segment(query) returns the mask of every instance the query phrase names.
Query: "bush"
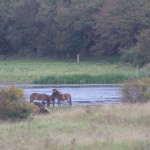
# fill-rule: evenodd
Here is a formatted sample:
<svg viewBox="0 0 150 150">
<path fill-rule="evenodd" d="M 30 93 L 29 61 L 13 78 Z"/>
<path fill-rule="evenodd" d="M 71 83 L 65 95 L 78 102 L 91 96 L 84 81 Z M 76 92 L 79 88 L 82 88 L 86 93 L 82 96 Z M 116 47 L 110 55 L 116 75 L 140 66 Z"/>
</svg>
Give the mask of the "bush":
<svg viewBox="0 0 150 150">
<path fill-rule="evenodd" d="M 29 117 L 30 113 L 34 112 L 39 110 L 39 108 L 32 103 L 28 103 L 26 100 L 26 98 L 22 89 L 21 88 L 17 88 L 13 86 L 12 87 L 6 88 L 0 88 L 0 118 L 4 119 L 8 119 L 9 118 L 14 120 L 27 119 Z"/>
<path fill-rule="evenodd" d="M 139 77 L 141 78 L 146 77 L 150 77 L 150 63 L 146 65 L 141 69 L 141 71 L 139 73 Z"/>
<path fill-rule="evenodd" d="M 139 102 L 141 103 L 146 102 L 150 100 L 150 78 L 146 78 L 141 80 L 138 79 L 134 81 L 127 81 L 122 87 L 122 102 L 123 102 L 127 103 L 125 102 L 134 103 Z"/>
<path fill-rule="evenodd" d="M 18 102 L 16 101 L 21 101 L 26 99 L 24 94 L 23 89 L 14 87 L 13 85 L 12 87 L 4 88 L 0 88 L 0 99 L 3 100 L 15 101 Z"/>
<path fill-rule="evenodd" d="M 138 60 L 137 62 L 137 56 L 138 58 L 137 53 L 137 48 L 133 47 L 135 48 L 133 48 L 129 50 L 123 50 L 122 53 L 122 58 L 121 56 L 122 61 L 127 62 L 125 63 L 129 63 L 135 65 L 139 64 Z"/>
</svg>

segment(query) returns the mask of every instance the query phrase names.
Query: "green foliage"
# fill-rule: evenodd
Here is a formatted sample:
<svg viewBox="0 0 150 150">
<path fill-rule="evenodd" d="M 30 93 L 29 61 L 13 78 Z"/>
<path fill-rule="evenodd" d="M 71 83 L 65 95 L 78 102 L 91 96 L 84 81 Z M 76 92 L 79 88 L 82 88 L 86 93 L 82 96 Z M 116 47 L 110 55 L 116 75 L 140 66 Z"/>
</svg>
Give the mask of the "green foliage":
<svg viewBox="0 0 150 150">
<path fill-rule="evenodd" d="M 132 64 L 141 66 L 145 64 L 150 62 L 150 30 L 145 30 L 141 31 L 141 34 L 139 35 L 137 45 L 136 45 L 132 48 L 131 48 L 128 50 L 124 50 L 122 54 L 122 59 L 123 61 L 132 63 Z"/>
<path fill-rule="evenodd" d="M 7 31 L 9 30 L 9 25 L 10 27 L 14 16 L 14 11 L 17 4 L 21 0 L 12 0 L 14 1 L 10 0 L 0 0 L 0 55 L 6 55 L 10 53 L 12 48 L 12 47 L 8 39 L 9 34 L 8 33 Z"/>
<path fill-rule="evenodd" d="M 128 81 L 123 85 L 122 86 L 122 92 L 123 96 L 122 97 L 122 101 L 125 103 L 135 103 L 139 102 L 141 103 L 146 102 L 150 100 L 150 78 L 146 78 L 141 80 L 138 79 L 134 81 Z"/>
<path fill-rule="evenodd" d="M 140 78 L 146 77 L 150 77 L 150 63 L 146 65 L 140 70 L 139 75 Z"/>
<path fill-rule="evenodd" d="M 24 95 L 23 90 L 21 88 L 17 88 L 13 86 L 11 87 L 5 88 L 1 88 L 0 91 L 0 117 L 3 119 L 7 119 L 9 118 L 14 120 L 27 119 L 32 111 L 33 112 L 34 112 L 38 110 L 39 108 L 32 103 L 29 103 L 25 101 L 26 99 Z"/>
<path fill-rule="evenodd" d="M 0 60 L 0 83 L 6 84 L 24 83 L 22 84 L 28 83 L 32 83 L 34 79 L 38 79 L 41 77 L 52 75 L 56 75 L 61 76 L 65 75 L 82 74 L 96 75 L 111 74 L 121 74 L 131 78 L 135 75 L 135 68 L 130 65 L 121 64 L 120 60 L 116 57 L 94 57 L 86 59 L 82 59 L 78 65 L 75 60 L 62 59 L 60 60 L 43 60 L 39 59 L 35 60 L 25 59 L 17 60 L 11 59 L 13 60 Z"/>
<path fill-rule="evenodd" d="M 76 56 L 80 51 L 80 49 L 81 51 L 83 47 L 84 48 L 83 42 L 85 41 L 80 37 L 80 33 L 76 32 L 77 33 L 69 33 L 71 34 L 67 37 L 66 41 L 67 39 L 67 48 L 66 46 L 67 51 L 69 54 L 69 56 L 73 57 L 77 57 Z"/>
<path fill-rule="evenodd" d="M 130 58 L 130 62 L 134 64 L 138 62 L 140 66 L 150 61 L 149 48 L 150 13 L 150 2 L 147 0 L 126 0 L 128 1 L 120 0 L 91 0 L 93 1 L 85 0 L 46 0 L 42 1 L 38 0 L 10 0 L 6 1 L 2 0 L 0 2 L 0 52 L 1 57 L 10 56 L 34 57 L 66 57 L 70 58 L 75 57 L 78 52 L 82 56 L 89 56 L 93 55 L 95 56 L 104 55 L 108 56 L 121 55 L 121 50 L 124 49 L 127 51 L 125 55 L 129 56 L 132 52 L 132 58 Z"/>
<path fill-rule="evenodd" d="M 14 87 L 13 85 L 12 87 L 6 88 L 2 88 L 0 91 L 0 99 L 3 100 L 16 101 L 14 102 L 25 100 L 25 96 L 23 92 L 23 89 Z"/>
<path fill-rule="evenodd" d="M 101 54 L 109 55 L 120 54 L 120 50 L 124 48 L 127 49 L 131 48 L 137 41 L 140 31 L 141 31 L 146 28 L 147 29 L 149 29 L 149 23 L 150 11 L 149 7 L 150 3 L 148 0 L 140 1 L 142 0 L 126 0 L 128 1 L 120 0 L 106 0 L 103 5 L 103 6 L 99 11 L 98 13 L 93 16 L 95 16 L 96 24 L 94 27 L 95 29 L 95 44 L 90 48 L 94 51 L 96 51 L 97 55 L 103 55 Z"/>
<path fill-rule="evenodd" d="M 128 79 L 128 77 L 122 74 L 109 74 L 97 75 L 81 74 L 82 75 L 77 74 L 75 75 L 65 75 L 59 76 L 51 75 L 44 77 L 42 77 L 33 81 L 33 83 L 38 84 L 81 84 L 92 83 L 90 84 L 95 83 L 101 83 L 105 84 L 110 83 L 108 84 L 115 83 L 119 83 L 123 82 Z"/>
<path fill-rule="evenodd" d="M 135 65 L 135 66 L 140 63 L 138 61 L 137 51 L 138 51 L 137 47 L 135 47 L 129 50 L 122 50 L 122 54 L 121 58 L 123 62 L 129 63 Z"/>
</svg>

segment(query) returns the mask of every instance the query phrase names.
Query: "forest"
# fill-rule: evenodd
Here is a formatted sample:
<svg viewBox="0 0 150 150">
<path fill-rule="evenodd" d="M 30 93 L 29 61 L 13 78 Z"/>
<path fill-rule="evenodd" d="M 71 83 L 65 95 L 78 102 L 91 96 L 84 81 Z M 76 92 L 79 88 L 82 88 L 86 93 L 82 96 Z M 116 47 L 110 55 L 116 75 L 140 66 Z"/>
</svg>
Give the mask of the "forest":
<svg viewBox="0 0 150 150">
<path fill-rule="evenodd" d="M 40 58 L 45 57 L 76 58 L 76 54 L 80 54 L 80 57 L 101 56 L 120 56 L 125 62 L 129 62 L 135 65 L 139 64 L 141 66 L 150 62 L 150 0 L 84 0 L 12 0 L 0 0 L 0 58 L 13 56 L 22 57 L 35 57 Z"/>
</svg>

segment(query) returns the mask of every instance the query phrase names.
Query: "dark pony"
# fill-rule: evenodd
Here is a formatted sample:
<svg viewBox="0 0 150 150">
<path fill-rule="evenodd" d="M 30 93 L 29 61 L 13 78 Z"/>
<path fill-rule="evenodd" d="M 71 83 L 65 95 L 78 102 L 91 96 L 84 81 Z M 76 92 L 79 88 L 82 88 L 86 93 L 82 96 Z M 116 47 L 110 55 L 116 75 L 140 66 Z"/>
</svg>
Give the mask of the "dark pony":
<svg viewBox="0 0 150 150">
<path fill-rule="evenodd" d="M 70 106 L 72 105 L 71 96 L 69 93 L 63 94 L 56 89 L 53 89 L 52 97 L 57 98 L 58 104 L 59 105 L 61 105 L 61 101 L 63 101 L 67 100 Z"/>
<path fill-rule="evenodd" d="M 40 109 L 40 113 L 50 113 L 48 109 L 44 107 L 44 105 L 42 103 L 38 102 L 34 102 L 35 106 L 36 104 Z"/>
<path fill-rule="evenodd" d="M 30 95 L 30 102 L 33 102 L 35 100 L 41 100 L 43 105 L 44 103 L 45 105 L 45 100 L 47 102 L 47 106 L 50 106 L 50 100 L 48 96 L 48 95 L 45 94 L 33 93 Z"/>
<path fill-rule="evenodd" d="M 52 101 L 53 103 L 53 107 L 55 102 L 55 97 L 51 96 L 53 95 L 48 95 L 50 101 L 50 105 Z"/>
</svg>

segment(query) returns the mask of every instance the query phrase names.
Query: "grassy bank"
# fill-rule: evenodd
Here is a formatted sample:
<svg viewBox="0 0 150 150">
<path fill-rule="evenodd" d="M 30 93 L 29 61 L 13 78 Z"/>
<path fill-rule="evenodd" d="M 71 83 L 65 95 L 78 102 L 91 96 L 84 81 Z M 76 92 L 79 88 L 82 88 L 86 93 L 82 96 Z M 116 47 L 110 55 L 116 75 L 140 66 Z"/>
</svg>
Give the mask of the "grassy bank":
<svg viewBox="0 0 150 150">
<path fill-rule="evenodd" d="M 45 77 L 41 77 L 38 79 L 33 80 L 33 83 L 38 84 L 48 84 L 46 83 L 53 84 L 89 84 L 87 83 L 92 84 L 90 83 L 94 84 L 98 83 L 105 84 L 110 83 L 108 84 L 119 83 L 123 82 L 128 79 L 129 79 L 129 77 L 122 74 L 109 74 L 95 75 L 83 74 L 79 74 L 77 75 L 66 75 L 58 76 L 50 75 Z"/>
<path fill-rule="evenodd" d="M 73 79 L 75 75 L 76 76 L 76 82 L 75 80 L 76 84 L 79 78 L 76 75 L 80 76 L 81 75 L 88 75 L 92 76 L 92 81 L 94 76 L 98 76 L 100 77 L 99 81 L 103 81 L 109 83 L 116 82 L 119 74 L 120 77 L 121 75 L 122 81 L 126 78 L 132 78 L 135 74 L 135 68 L 121 63 L 118 58 L 96 58 L 94 59 L 90 58 L 92 59 L 87 59 L 83 60 L 78 64 L 73 60 L 21 60 L 0 60 L 0 84 L 5 83 L 13 84 L 14 83 L 33 83 L 33 81 L 42 80 L 43 80 L 48 77 L 55 76 L 59 77 L 59 81 L 60 80 L 64 77 L 72 76 Z M 47 83 L 47 80 L 45 80 L 45 83 Z M 85 81 L 79 81 L 82 83 Z M 87 80 L 88 80 L 89 83 L 89 77 Z"/>
<path fill-rule="evenodd" d="M 146 105 L 131 105 L 93 106 L 63 107 L 59 107 L 51 108 L 51 115 L 45 115 L 35 116 L 33 120 L 32 119 L 25 121 L 13 123 L 11 122 L 0 122 L 0 149 L 7 150 L 55 150 L 90 150 L 92 149 L 97 150 L 101 149 L 106 150 L 150 150 L 150 113 L 149 104 Z"/>
</svg>

